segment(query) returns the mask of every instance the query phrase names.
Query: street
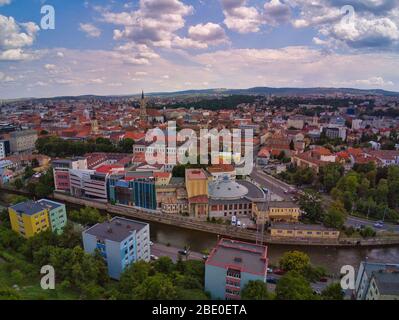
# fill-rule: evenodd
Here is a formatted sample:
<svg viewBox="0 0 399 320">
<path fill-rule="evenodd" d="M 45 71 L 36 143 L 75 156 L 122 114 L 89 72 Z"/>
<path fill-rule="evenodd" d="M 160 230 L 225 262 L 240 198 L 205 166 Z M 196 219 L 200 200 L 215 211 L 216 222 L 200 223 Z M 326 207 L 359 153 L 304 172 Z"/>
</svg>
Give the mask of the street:
<svg viewBox="0 0 399 320">
<path fill-rule="evenodd" d="M 179 253 L 177 252 L 180 250 L 184 250 L 184 248 L 176 248 L 157 243 L 154 243 L 151 247 L 151 255 L 158 257 L 162 257 L 166 256 L 171 258 L 173 262 L 177 262 Z M 184 256 L 182 256 L 183 261 L 184 260 L 188 259 L 189 260 L 203 260 L 203 254 L 196 252 L 190 251 L 188 257 Z"/>
<path fill-rule="evenodd" d="M 261 186 L 266 188 L 276 195 L 282 200 L 287 201 L 292 201 L 292 195 L 286 193 L 293 187 L 263 172 L 260 168 L 254 167 L 254 168 L 250 176 L 250 178 Z"/>
</svg>

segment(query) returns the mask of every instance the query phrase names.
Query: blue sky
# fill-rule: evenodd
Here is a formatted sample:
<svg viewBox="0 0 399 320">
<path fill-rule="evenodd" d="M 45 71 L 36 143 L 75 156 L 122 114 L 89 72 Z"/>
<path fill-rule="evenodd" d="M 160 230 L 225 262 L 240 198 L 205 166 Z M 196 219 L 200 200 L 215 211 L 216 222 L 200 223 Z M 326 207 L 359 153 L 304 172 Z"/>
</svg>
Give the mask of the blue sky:
<svg viewBox="0 0 399 320">
<path fill-rule="evenodd" d="M 399 91 L 399 13 L 398 0 L 351 0 L 354 16 L 342 9 L 347 3 L 342 0 L 167 0 L 116 1 L 112 0 L 0 0 L 0 98 L 90 94 L 131 94 L 141 91 L 168 91 L 210 88 L 243 88 L 255 86 L 293 86 L 300 87 L 323 86 L 369 88 L 380 88 Z M 55 10 L 55 30 L 41 30 L 40 25 L 42 16 L 40 12 L 43 5 L 52 5 Z"/>
</svg>

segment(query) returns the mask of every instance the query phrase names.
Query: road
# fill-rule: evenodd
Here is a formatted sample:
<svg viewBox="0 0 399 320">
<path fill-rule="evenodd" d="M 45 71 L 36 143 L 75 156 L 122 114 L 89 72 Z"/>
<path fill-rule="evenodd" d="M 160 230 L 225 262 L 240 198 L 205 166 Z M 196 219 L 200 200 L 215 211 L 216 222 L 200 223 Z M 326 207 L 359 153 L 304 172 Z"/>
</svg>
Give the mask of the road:
<svg viewBox="0 0 399 320">
<path fill-rule="evenodd" d="M 364 219 L 365 218 L 360 218 L 352 216 L 349 216 L 346 222 L 346 226 L 358 227 L 362 225 L 371 227 L 377 231 L 391 231 L 398 232 L 399 234 L 399 225 L 396 225 L 388 223 L 384 223 L 383 227 L 379 228 L 373 227 L 376 222 L 376 221 Z"/>
<path fill-rule="evenodd" d="M 263 187 L 265 187 L 273 193 L 283 200 L 288 201 L 292 201 L 291 199 L 292 195 L 285 193 L 288 191 L 293 187 L 265 173 L 259 168 L 255 167 L 252 172 L 250 176 L 251 179 Z"/>
<path fill-rule="evenodd" d="M 290 194 L 284 193 L 291 188 L 296 188 L 286 183 L 275 178 L 265 173 L 259 168 L 255 167 L 251 175 L 250 176 L 252 180 L 264 187 L 268 188 L 271 192 L 275 194 L 285 201 L 292 201 Z M 359 227 L 362 225 L 371 227 L 377 231 L 390 231 L 399 232 L 399 225 L 392 224 L 388 223 L 384 223 L 384 227 L 378 228 L 374 227 L 375 221 L 357 217 L 353 216 L 349 216 L 346 222 L 346 226 Z M 325 194 L 321 194 L 323 202 L 326 206 L 330 205 L 333 201 L 329 195 Z"/>
<path fill-rule="evenodd" d="M 177 262 L 179 254 L 178 252 L 179 250 L 183 250 L 185 248 L 176 248 L 157 243 L 154 243 L 151 247 L 151 255 L 153 255 L 157 257 L 165 257 L 165 256 L 169 257 L 173 260 L 171 261 Z M 191 251 L 188 257 L 182 255 L 182 259 L 185 260 L 186 258 L 189 260 L 203 260 L 203 254 Z"/>
</svg>

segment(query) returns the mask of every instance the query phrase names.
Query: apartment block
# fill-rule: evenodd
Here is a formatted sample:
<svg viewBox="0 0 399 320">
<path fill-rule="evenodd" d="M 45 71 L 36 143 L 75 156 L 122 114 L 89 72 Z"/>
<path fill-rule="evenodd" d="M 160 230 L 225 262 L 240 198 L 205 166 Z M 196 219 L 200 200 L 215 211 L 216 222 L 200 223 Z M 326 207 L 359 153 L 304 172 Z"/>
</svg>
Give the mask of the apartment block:
<svg viewBox="0 0 399 320">
<path fill-rule="evenodd" d="M 67 221 L 66 209 L 64 204 L 59 203 L 45 199 L 42 199 L 38 201 L 26 201 L 9 207 L 9 214 L 12 230 L 13 230 L 25 238 L 29 238 L 39 233 L 49 229 L 58 234 L 62 234 L 63 230 L 66 225 Z"/>
<path fill-rule="evenodd" d="M 109 276 L 114 279 L 119 279 L 122 272 L 131 264 L 139 260 L 150 261 L 150 231 L 149 224 L 119 217 L 116 217 L 111 220 L 103 223 L 98 224 L 88 229 L 82 233 L 85 252 L 92 254 L 98 250 L 107 263 L 108 271 Z"/>
<path fill-rule="evenodd" d="M 262 281 L 266 284 L 267 269 L 268 265 L 267 252 L 267 247 L 239 241 L 226 239 L 221 239 L 217 245 L 212 251 L 205 265 L 205 290 L 211 293 L 212 299 L 235 300 L 241 299 L 241 291 L 249 281 Z"/>
<path fill-rule="evenodd" d="M 48 215 L 50 223 L 51 228 L 53 232 L 59 235 L 63 233 L 63 231 L 67 223 L 67 217 L 66 208 L 65 204 L 60 203 L 56 202 L 46 199 L 45 199 L 38 200 L 39 205 L 40 204 L 48 210 Z"/>
<path fill-rule="evenodd" d="M 11 132 L 10 135 L 10 146 L 11 152 L 16 154 L 25 153 L 31 152 L 35 150 L 35 144 L 38 138 L 37 132 L 34 130 L 22 130 L 24 131 L 19 131 Z"/>
</svg>

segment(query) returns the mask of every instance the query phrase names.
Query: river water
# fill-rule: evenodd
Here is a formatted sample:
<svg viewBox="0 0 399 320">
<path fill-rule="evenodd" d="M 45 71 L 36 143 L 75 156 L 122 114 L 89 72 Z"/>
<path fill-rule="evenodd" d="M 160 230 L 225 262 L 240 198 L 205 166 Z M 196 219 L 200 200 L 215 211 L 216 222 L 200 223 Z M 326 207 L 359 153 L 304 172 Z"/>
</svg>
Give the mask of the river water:
<svg viewBox="0 0 399 320">
<path fill-rule="evenodd" d="M 338 274 L 343 265 L 352 265 L 357 269 L 361 261 L 367 260 L 370 261 L 392 263 L 399 263 L 399 246 L 375 248 L 344 248 L 322 247 L 291 246 L 283 245 L 269 245 L 268 252 L 269 263 L 276 265 L 281 257 L 286 251 L 295 250 L 299 250 L 307 253 L 310 257 L 313 264 L 322 266 L 331 273 Z M 169 244 L 174 247 L 183 248 L 189 245 L 192 251 L 200 252 L 212 249 L 218 241 L 217 235 L 194 230 L 190 230 L 173 226 L 150 222 L 151 240 L 165 245 Z M 68 210 L 77 207 L 73 205 L 68 205 Z"/>
<path fill-rule="evenodd" d="M 343 248 L 321 247 L 292 246 L 280 245 L 270 245 L 268 248 L 268 257 L 270 263 L 276 265 L 284 252 L 292 250 L 299 250 L 307 253 L 310 257 L 313 264 L 322 266 L 331 273 L 338 274 L 343 265 L 352 265 L 357 269 L 361 261 L 367 259 L 369 261 L 395 263 L 399 263 L 399 246 L 379 248 Z M 155 223 L 150 223 L 151 236 L 152 241 L 170 245 L 176 247 L 182 248 L 185 246 L 190 246 L 191 250 L 199 252 L 214 247 L 218 239 L 217 235 L 192 230 L 184 229 L 172 226 Z"/>
</svg>

